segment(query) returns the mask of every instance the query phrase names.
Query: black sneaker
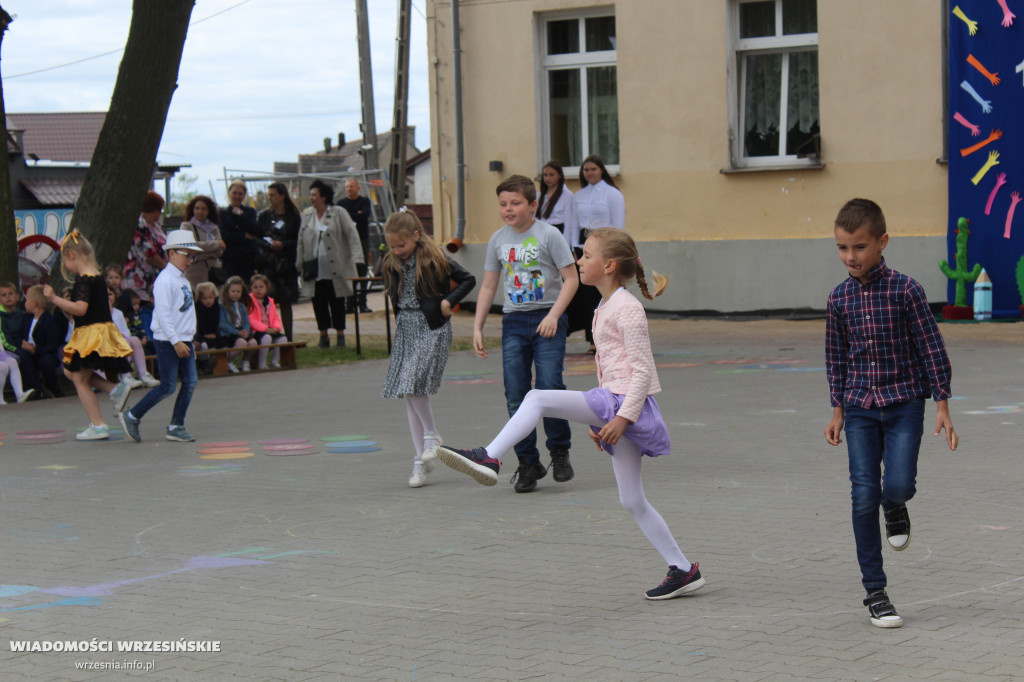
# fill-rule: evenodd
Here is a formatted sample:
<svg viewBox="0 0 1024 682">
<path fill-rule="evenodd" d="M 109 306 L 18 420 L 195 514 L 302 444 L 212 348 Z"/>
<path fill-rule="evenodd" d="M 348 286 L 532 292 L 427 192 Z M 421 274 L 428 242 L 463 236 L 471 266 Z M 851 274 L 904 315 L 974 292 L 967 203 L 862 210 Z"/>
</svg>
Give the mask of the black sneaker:
<svg viewBox="0 0 1024 682">
<path fill-rule="evenodd" d="M 645 595 L 647 600 L 665 600 L 677 597 L 697 590 L 705 585 L 705 581 L 701 575 L 698 562 L 694 562 L 688 572 L 671 565 L 666 577 L 659 587 L 646 591 Z"/>
<path fill-rule="evenodd" d="M 885 519 L 886 531 L 886 538 L 888 543 L 891 548 L 897 551 L 901 551 L 905 549 L 909 546 L 911 537 L 911 525 L 908 510 L 904 504 L 899 507 L 888 511 L 883 510 Z"/>
<path fill-rule="evenodd" d="M 530 492 L 536 489 L 538 480 L 546 477 L 547 469 L 537 459 L 527 464 L 521 463 L 509 482 L 514 484 L 515 492 L 520 493 Z"/>
<path fill-rule="evenodd" d="M 903 626 L 903 620 L 899 615 L 891 602 L 884 589 L 869 592 L 867 598 L 863 600 L 863 604 L 869 608 L 871 624 L 877 627 L 884 628 L 898 628 Z"/>
<path fill-rule="evenodd" d="M 550 451 L 551 461 L 550 468 L 553 469 L 553 479 L 557 482 L 566 482 L 570 480 L 574 477 L 574 471 L 569 461 L 569 451 L 565 448 L 556 448 Z"/>
<path fill-rule="evenodd" d="M 468 475 L 483 485 L 492 486 L 496 484 L 500 467 L 499 461 L 488 456 L 485 448 L 461 449 L 442 446 L 437 448 L 437 454 L 439 459 L 450 468 Z"/>
</svg>

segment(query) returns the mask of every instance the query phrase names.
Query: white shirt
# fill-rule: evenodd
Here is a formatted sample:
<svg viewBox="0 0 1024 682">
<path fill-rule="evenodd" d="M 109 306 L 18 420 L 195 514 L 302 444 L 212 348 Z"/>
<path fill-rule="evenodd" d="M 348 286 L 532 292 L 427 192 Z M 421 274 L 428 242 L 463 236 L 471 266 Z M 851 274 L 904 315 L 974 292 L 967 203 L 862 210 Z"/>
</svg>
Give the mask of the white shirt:
<svg viewBox="0 0 1024 682">
<path fill-rule="evenodd" d="M 126 340 L 132 337 L 123 314 L 117 307 L 112 307 L 110 312 L 113 324 L 117 327 L 118 331 L 122 333 Z"/>
<path fill-rule="evenodd" d="M 563 225 L 562 235 L 572 248 L 573 244 L 570 239 L 574 229 L 578 232 L 574 209 L 574 196 L 568 186 L 563 184 L 561 194 L 551 210 L 550 216 L 537 218 L 552 225 Z M 549 205 L 545 196 L 545 203 L 541 208 L 542 213 L 547 211 Z"/>
<path fill-rule="evenodd" d="M 174 343 L 180 342 L 192 342 L 196 331 L 196 317 L 191 287 L 183 272 L 169 262 L 158 276 L 153 287 L 154 310 L 151 325 L 154 339 Z"/>
<path fill-rule="evenodd" d="M 613 227 L 625 230 L 625 205 L 623 196 L 619 190 L 602 180 L 595 184 L 588 185 L 575 194 L 574 198 L 575 228 L 570 244 L 579 244 L 579 233 L 581 229 L 589 230 L 604 227 Z"/>
</svg>

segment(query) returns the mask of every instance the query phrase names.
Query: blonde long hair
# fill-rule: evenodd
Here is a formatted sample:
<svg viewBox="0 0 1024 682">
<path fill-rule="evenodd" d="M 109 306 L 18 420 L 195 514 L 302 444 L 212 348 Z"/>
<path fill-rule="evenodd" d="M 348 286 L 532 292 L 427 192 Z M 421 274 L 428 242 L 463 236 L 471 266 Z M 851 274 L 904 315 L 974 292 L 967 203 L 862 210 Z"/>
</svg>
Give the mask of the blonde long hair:
<svg viewBox="0 0 1024 682">
<path fill-rule="evenodd" d="M 616 261 L 618 265 L 617 271 L 622 283 L 626 283 L 631 279 L 635 278 L 643 296 L 652 300 L 663 293 L 668 284 L 668 277 L 652 271 L 652 278 L 654 282 L 654 293 L 650 292 L 635 242 L 632 237 L 623 230 L 616 228 L 600 228 L 591 231 L 587 237 L 600 241 L 602 255 L 606 261 Z"/>
<path fill-rule="evenodd" d="M 448 291 L 438 291 L 437 286 L 438 280 L 447 282 L 450 270 L 447 258 L 442 250 L 425 231 L 418 217 L 408 209 L 391 214 L 385 225 L 384 230 L 385 235 L 404 235 L 411 239 L 419 231 L 419 236 L 414 253 L 416 274 L 415 291 L 419 298 L 444 294 Z M 388 293 L 396 298 L 400 295 L 402 275 L 401 271 L 402 265 L 401 260 L 390 250 L 382 257 L 381 274 Z"/>
</svg>

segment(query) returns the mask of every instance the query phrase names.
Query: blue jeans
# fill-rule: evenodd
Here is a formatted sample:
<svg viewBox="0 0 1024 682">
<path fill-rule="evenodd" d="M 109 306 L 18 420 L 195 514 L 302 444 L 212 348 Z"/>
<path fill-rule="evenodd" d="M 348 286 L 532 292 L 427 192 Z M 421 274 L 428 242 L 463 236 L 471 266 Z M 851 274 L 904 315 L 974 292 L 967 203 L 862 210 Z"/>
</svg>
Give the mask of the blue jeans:
<svg viewBox="0 0 1024 682">
<path fill-rule="evenodd" d="M 852 521 L 863 586 L 869 591 L 885 588 L 887 581 L 883 570 L 881 533 L 879 523 L 879 508 L 891 510 L 904 504 L 915 495 L 918 456 L 923 430 L 925 399 L 921 398 L 883 407 L 873 406 L 867 409 L 852 405 L 845 406 L 845 432 L 848 446 L 852 504 Z"/>
<path fill-rule="evenodd" d="M 197 382 L 196 359 L 193 343 L 187 343 L 190 353 L 188 357 L 180 358 L 170 342 L 153 339 L 153 344 L 156 355 L 160 379 L 160 385 L 152 389 L 134 406 L 129 409 L 132 416 L 140 420 L 153 406 L 173 394 L 179 377 L 182 385 L 175 402 L 170 424 L 176 426 L 184 426 L 184 420 Z"/>
<path fill-rule="evenodd" d="M 536 389 L 562 390 L 566 388 L 562 378 L 568 323 L 567 315 L 563 314 L 559 320 L 556 334 L 550 338 L 544 338 L 535 331 L 548 312 L 544 310 L 508 313 L 503 316 L 502 329 L 502 358 L 505 390 L 508 412 L 510 416 L 515 414 L 527 393 L 533 388 L 532 367 L 536 364 Z M 571 432 L 568 421 L 562 419 L 544 418 L 544 429 L 547 436 L 546 445 L 549 451 L 555 448 L 569 448 L 571 444 Z M 513 447 L 522 465 L 540 461 L 536 443 L 537 433 L 535 428 L 529 435 Z"/>
</svg>

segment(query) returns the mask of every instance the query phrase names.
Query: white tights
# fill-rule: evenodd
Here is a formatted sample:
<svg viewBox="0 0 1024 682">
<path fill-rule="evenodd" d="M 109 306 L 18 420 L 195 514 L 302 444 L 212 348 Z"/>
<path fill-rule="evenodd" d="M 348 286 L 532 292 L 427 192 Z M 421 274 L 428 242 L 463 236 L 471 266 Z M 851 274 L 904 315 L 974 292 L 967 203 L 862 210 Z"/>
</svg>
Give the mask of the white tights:
<svg viewBox="0 0 1024 682">
<path fill-rule="evenodd" d="M 2 401 L 2 393 L 4 384 L 8 378 L 14 391 L 16 398 L 20 399 L 23 393 L 22 379 L 16 357 L 12 354 L 6 354 L 6 357 L 0 354 L 0 401 Z"/>
<path fill-rule="evenodd" d="M 614 447 L 615 454 L 611 457 L 621 504 L 631 515 L 647 538 L 668 564 L 688 572 L 691 565 L 682 553 L 663 518 L 648 501 L 643 490 L 641 472 L 642 456 L 638 445 L 623 436 Z M 533 430 L 541 418 L 557 418 L 592 426 L 603 426 L 604 422 L 590 409 L 582 392 L 562 390 L 534 390 L 527 394 L 519 408 L 502 430 L 486 448 L 489 457 L 500 460 L 504 454 Z"/>
<path fill-rule="evenodd" d="M 424 444 L 424 436 L 438 436 L 428 395 L 421 395 L 405 394 L 408 419 L 415 453 L 415 461 L 421 461 Z"/>
</svg>

